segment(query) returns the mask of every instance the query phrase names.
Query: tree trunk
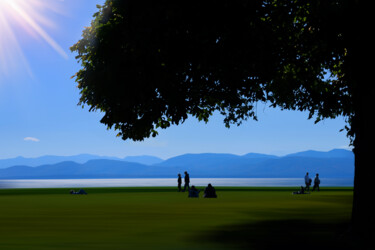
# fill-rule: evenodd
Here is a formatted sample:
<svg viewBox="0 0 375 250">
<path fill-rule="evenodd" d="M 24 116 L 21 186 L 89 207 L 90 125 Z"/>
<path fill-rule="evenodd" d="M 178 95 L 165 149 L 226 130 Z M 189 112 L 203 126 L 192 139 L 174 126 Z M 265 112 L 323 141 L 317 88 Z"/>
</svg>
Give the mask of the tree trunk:
<svg viewBox="0 0 375 250">
<path fill-rule="evenodd" d="M 355 164 L 354 194 L 352 216 L 352 227 L 354 234 L 362 239 L 372 239 L 375 235 L 375 210 L 372 204 L 374 200 L 375 168 L 374 164 L 375 156 L 375 133 L 374 118 L 375 85 L 373 76 L 371 74 L 374 70 L 372 67 L 374 57 L 372 45 L 370 22 L 371 16 L 367 14 L 366 5 L 355 1 L 352 11 L 353 13 L 351 26 L 349 34 L 351 42 L 348 47 L 348 76 L 352 85 L 354 117 L 352 123 L 352 129 L 355 134 L 354 144 Z"/>
<path fill-rule="evenodd" d="M 363 88 L 363 92 L 369 91 L 367 93 L 363 93 L 359 108 L 361 108 L 355 114 L 355 142 L 354 140 L 355 166 L 354 193 L 352 216 L 352 225 L 354 233 L 362 238 L 367 238 L 369 239 L 374 236 L 375 218 L 375 212 L 373 204 L 375 195 L 374 192 L 375 175 L 374 158 L 375 155 L 374 146 L 375 141 L 373 129 L 374 130 L 373 122 L 371 121 L 374 111 L 372 110 L 373 102 L 368 94 L 372 92 L 375 95 L 373 86 L 372 89 Z"/>
</svg>

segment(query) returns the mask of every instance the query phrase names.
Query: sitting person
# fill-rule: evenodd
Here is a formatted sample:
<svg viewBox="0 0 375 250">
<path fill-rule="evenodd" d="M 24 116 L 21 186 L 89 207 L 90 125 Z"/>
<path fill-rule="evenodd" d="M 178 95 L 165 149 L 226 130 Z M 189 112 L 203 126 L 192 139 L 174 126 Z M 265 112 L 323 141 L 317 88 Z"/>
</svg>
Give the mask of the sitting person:
<svg viewBox="0 0 375 250">
<path fill-rule="evenodd" d="M 210 184 L 207 184 L 209 185 L 205 188 L 204 192 L 204 196 L 202 197 L 207 198 L 217 198 L 216 192 L 214 187 Z"/>
<path fill-rule="evenodd" d="M 73 191 L 75 190 L 70 190 L 70 194 L 86 194 L 87 196 L 87 193 L 82 189 L 81 189 L 77 192 Z"/>
<path fill-rule="evenodd" d="M 79 194 L 86 194 L 87 196 L 87 193 L 82 189 L 81 189 L 76 193 Z"/>
<path fill-rule="evenodd" d="M 310 194 L 307 192 L 305 192 L 305 190 L 303 186 L 301 186 L 300 190 L 292 193 L 295 194 Z"/>
<path fill-rule="evenodd" d="M 193 187 L 192 185 L 189 191 L 189 196 L 187 197 L 195 197 L 195 198 L 199 197 L 199 194 L 200 190 L 196 189 L 196 188 L 193 184 Z"/>
</svg>

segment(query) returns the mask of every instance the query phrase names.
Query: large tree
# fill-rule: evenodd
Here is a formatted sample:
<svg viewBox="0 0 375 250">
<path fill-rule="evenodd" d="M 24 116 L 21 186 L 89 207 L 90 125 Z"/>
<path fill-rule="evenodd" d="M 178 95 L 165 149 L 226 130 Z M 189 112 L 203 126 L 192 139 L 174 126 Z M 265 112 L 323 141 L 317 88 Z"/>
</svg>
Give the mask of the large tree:
<svg viewBox="0 0 375 250">
<path fill-rule="evenodd" d="M 157 130 L 184 122 L 190 115 L 206 122 L 215 110 L 225 115 L 224 125 L 237 124 L 250 117 L 256 119 L 255 104 L 260 101 L 286 109 L 306 111 L 317 120 L 346 116 L 348 135 L 353 143 L 355 156 L 355 183 L 352 221 L 355 229 L 370 232 L 375 221 L 370 204 L 374 170 L 368 163 L 371 158 L 374 133 L 371 124 L 374 90 L 369 74 L 369 62 L 363 59 L 368 52 L 366 44 L 367 33 L 365 7 L 358 1 L 307 0 L 195 1 L 149 1 L 107 0 L 95 15 L 90 27 L 85 28 L 82 38 L 72 48 L 83 67 L 76 73 L 75 79 L 81 92 L 80 104 L 105 113 L 101 122 L 118 131 L 118 135 L 125 139 L 140 140 L 157 134 Z"/>
</svg>

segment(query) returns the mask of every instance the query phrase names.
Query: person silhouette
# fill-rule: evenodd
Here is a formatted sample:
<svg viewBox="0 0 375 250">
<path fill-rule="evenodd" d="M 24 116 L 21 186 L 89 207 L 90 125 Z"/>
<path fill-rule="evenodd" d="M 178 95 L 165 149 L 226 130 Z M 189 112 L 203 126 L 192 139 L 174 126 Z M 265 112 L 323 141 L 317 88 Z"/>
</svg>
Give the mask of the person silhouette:
<svg viewBox="0 0 375 250">
<path fill-rule="evenodd" d="M 315 178 L 314 181 L 314 185 L 312 191 L 315 191 L 316 188 L 318 192 L 319 191 L 320 191 L 319 187 L 320 183 L 319 174 L 317 173 Z"/>
<path fill-rule="evenodd" d="M 207 198 L 217 198 L 216 191 L 214 187 L 209 183 L 207 187 L 204 190 L 204 196 L 202 197 Z"/>
<path fill-rule="evenodd" d="M 178 191 L 181 192 L 182 191 L 181 186 L 182 182 L 181 175 L 179 172 L 178 177 L 178 181 L 177 179 L 178 185 Z"/>
<path fill-rule="evenodd" d="M 190 190 L 190 185 L 189 187 L 190 179 L 189 175 L 186 170 L 184 173 L 185 174 L 184 179 L 185 184 L 184 185 L 184 191 L 185 193 L 187 187 L 188 191 Z"/>
<path fill-rule="evenodd" d="M 83 194 L 87 195 L 87 193 L 82 189 L 81 189 L 77 192 L 73 190 L 70 190 L 70 194 Z"/>
<path fill-rule="evenodd" d="M 309 173 L 307 172 L 304 178 L 305 178 L 305 189 L 308 190 L 309 190 L 309 189 L 311 185 L 312 180 L 311 179 L 309 176 Z"/>
<path fill-rule="evenodd" d="M 296 191 L 292 193 L 295 194 L 309 194 L 309 192 L 306 193 L 305 190 L 306 189 L 302 186 L 301 186 L 299 191 Z"/>
<path fill-rule="evenodd" d="M 190 190 L 189 189 L 189 193 L 188 197 L 191 198 L 198 198 L 199 196 L 200 189 L 199 191 L 193 184 Z"/>
</svg>

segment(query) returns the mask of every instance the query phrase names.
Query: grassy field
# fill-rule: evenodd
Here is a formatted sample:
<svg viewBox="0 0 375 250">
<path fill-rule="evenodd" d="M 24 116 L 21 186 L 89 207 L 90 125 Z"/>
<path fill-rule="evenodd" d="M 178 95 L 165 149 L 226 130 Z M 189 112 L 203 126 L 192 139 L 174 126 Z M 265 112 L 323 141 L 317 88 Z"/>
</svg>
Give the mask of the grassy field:
<svg viewBox="0 0 375 250">
<path fill-rule="evenodd" d="M 352 188 L 324 188 L 319 192 L 303 195 L 291 195 L 295 188 L 217 188 L 218 199 L 187 198 L 187 193 L 178 193 L 175 188 L 161 188 L 84 188 L 89 195 L 69 195 L 69 189 L 0 189 L 0 249 L 242 249 L 279 249 L 284 246 L 294 249 L 326 249 L 321 246 L 342 249 L 350 246 L 345 235 L 350 218 L 352 203 Z"/>
</svg>

